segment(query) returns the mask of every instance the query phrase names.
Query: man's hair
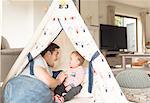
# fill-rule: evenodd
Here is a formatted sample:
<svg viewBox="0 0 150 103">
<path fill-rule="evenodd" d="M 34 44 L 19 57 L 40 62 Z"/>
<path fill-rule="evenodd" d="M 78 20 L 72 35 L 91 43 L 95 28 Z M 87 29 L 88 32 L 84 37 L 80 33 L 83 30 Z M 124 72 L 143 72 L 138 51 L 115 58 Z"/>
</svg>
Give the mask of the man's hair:
<svg viewBox="0 0 150 103">
<path fill-rule="evenodd" d="M 53 43 L 50 43 L 50 44 L 45 50 L 41 52 L 41 55 L 44 56 L 48 50 L 49 51 L 52 53 L 54 53 L 52 52 L 56 50 L 54 49 L 59 49 L 60 48 L 57 44 Z"/>
<path fill-rule="evenodd" d="M 79 66 L 80 65 L 82 65 L 83 64 L 85 59 L 80 55 L 78 51 L 73 51 L 72 54 L 75 54 L 80 62 Z"/>
</svg>

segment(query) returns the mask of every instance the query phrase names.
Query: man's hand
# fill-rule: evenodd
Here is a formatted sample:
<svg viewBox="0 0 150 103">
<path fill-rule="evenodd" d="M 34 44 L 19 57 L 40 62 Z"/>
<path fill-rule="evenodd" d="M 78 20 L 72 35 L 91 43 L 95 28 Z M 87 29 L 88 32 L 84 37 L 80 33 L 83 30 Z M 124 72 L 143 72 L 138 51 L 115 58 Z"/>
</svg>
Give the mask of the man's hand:
<svg viewBox="0 0 150 103">
<path fill-rule="evenodd" d="M 64 81 L 67 76 L 64 72 L 60 72 L 56 79 L 58 79 L 60 82 L 61 83 Z"/>
</svg>

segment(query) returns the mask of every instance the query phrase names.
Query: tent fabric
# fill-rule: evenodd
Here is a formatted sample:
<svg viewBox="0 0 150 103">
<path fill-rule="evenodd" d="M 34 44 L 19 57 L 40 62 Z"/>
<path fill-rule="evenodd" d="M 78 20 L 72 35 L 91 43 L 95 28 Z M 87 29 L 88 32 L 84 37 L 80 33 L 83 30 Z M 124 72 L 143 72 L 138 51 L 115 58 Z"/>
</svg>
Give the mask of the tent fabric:
<svg viewBox="0 0 150 103">
<path fill-rule="evenodd" d="M 94 78 L 93 83 L 93 87 L 92 92 L 95 97 L 95 102 L 100 103 L 99 100 L 100 97 L 103 102 L 101 103 L 126 103 L 128 102 L 125 97 L 118 84 L 106 60 L 98 48 L 95 42 L 85 24 L 74 4 L 72 0 L 63 0 L 63 2 L 60 0 L 53 0 L 53 1 L 48 11 L 40 24 L 28 45 L 26 46 L 20 55 L 11 69 L 3 85 L 4 87 L 8 80 L 14 77 L 19 75 L 23 70 L 24 68 L 29 62 L 29 61 L 27 56 L 29 52 L 32 56 L 34 58 L 40 54 L 40 52 L 44 50 L 59 34 L 63 29 L 77 51 L 88 61 L 89 61 L 97 75 L 95 80 Z M 97 52 L 98 52 L 98 56 L 92 60 L 93 55 Z"/>
</svg>

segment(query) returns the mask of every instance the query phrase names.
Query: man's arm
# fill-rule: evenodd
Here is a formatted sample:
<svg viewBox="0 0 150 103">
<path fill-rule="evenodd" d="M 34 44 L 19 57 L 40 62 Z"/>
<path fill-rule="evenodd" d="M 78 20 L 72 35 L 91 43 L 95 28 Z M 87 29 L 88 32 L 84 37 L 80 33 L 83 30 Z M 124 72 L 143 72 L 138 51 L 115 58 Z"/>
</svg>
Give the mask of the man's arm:
<svg viewBox="0 0 150 103">
<path fill-rule="evenodd" d="M 34 69 L 35 75 L 37 78 L 38 79 L 45 83 L 48 87 L 53 89 L 62 83 L 65 78 L 65 75 L 62 74 L 61 77 L 61 79 L 55 79 L 50 75 L 46 69 L 40 66 L 37 66 L 35 70 Z"/>
</svg>

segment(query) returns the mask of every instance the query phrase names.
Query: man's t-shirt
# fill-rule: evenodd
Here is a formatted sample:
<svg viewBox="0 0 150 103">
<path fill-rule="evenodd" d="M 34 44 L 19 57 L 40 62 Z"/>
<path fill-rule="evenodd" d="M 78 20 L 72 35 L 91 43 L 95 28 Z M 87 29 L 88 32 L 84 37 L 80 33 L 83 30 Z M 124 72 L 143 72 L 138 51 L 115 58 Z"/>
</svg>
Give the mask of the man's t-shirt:
<svg viewBox="0 0 150 103">
<path fill-rule="evenodd" d="M 52 70 L 47 64 L 43 57 L 40 55 L 35 58 L 34 59 L 33 74 L 34 72 L 34 70 L 38 68 L 35 67 L 40 66 L 44 68 L 44 69 L 48 69 L 49 74 L 52 75 Z M 24 75 L 34 78 L 36 78 L 35 75 L 31 75 L 30 72 L 30 67 L 29 63 L 28 63 L 24 70 L 20 75 Z"/>
</svg>

